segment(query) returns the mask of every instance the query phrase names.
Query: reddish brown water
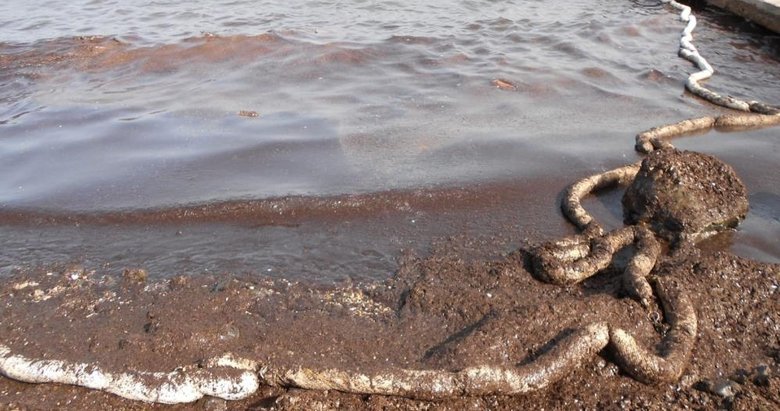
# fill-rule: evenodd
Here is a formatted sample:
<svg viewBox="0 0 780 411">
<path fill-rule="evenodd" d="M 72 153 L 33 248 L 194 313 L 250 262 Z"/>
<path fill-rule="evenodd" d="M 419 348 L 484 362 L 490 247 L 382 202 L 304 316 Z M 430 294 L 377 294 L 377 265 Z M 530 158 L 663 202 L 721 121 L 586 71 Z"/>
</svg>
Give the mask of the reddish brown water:
<svg viewBox="0 0 780 411">
<path fill-rule="evenodd" d="M 114 2 L 69 2 L 56 8 L 36 1 L 8 1 L 0 5 L 0 244 L 0 274 L 22 266 L 68 261 L 116 267 L 142 266 L 159 275 L 213 271 L 249 271 L 317 280 L 383 278 L 392 273 L 400 249 L 426 250 L 433 238 L 454 235 L 493 235 L 508 238 L 508 248 L 519 238 L 548 239 L 572 232 L 558 212 L 557 200 L 566 183 L 638 159 L 632 148 L 634 134 L 650 127 L 720 110 L 684 93 L 682 83 L 693 67 L 676 55 L 681 24 L 673 11 L 652 2 L 607 1 L 469 2 L 437 1 L 420 4 L 389 2 L 311 2 L 298 6 L 251 2 L 152 2 L 141 6 Z M 707 244 L 766 261 L 780 262 L 779 132 L 771 130 L 707 135 L 681 140 L 678 146 L 717 155 L 735 167 L 750 190 L 751 213 L 738 232 L 718 237 Z M 717 91 L 775 103 L 780 102 L 780 38 L 711 9 L 701 12 L 695 42 L 719 72 L 707 83 Z M 591 200 L 588 206 L 613 225 L 620 224 L 618 194 Z M 498 78 L 512 87 L 495 87 Z"/>
</svg>

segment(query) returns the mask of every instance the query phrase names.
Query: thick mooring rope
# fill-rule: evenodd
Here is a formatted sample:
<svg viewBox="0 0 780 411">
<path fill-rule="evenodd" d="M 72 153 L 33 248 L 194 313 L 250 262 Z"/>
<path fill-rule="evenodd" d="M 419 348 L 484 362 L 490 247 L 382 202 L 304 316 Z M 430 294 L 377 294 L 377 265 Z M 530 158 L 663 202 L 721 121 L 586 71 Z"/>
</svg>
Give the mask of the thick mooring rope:
<svg viewBox="0 0 780 411">
<path fill-rule="evenodd" d="M 544 244 L 533 251 L 533 267 L 538 276 L 547 281 L 559 284 L 577 283 L 605 268 L 611 263 L 615 252 L 634 242 L 636 251 L 623 274 L 624 290 L 647 307 L 654 297 L 648 277 L 660 255 L 660 248 L 652 233 L 641 227 L 628 227 L 606 233 L 593 217 L 582 205 L 582 199 L 603 188 L 627 184 L 635 178 L 641 163 L 635 163 L 588 177 L 572 184 L 566 191 L 562 203 L 562 213 L 584 234 Z M 780 110 L 773 106 L 755 101 L 746 102 L 729 96 L 723 96 L 701 86 L 699 82 L 713 76 L 714 69 L 700 54 L 692 42 L 696 20 L 689 7 L 672 0 L 665 1 L 681 11 L 680 18 L 687 23 L 681 37 L 679 54 L 696 65 L 701 71 L 691 74 L 685 84 L 690 92 L 710 102 L 724 107 L 757 114 L 735 114 L 695 118 L 650 129 L 637 135 L 635 149 L 645 154 L 660 149 L 674 149 L 669 139 L 689 133 L 708 131 L 713 128 L 728 129 L 752 129 L 780 124 Z M 666 351 L 664 356 L 659 356 L 638 345 L 633 337 L 623 330 L 610 327 L 610 344 L 614 349 L 616 359 L 623 369 L 640 381 L 651 383 L 678 380 L 687 363 L 697 334 L 697 319 L 695 311 L 681 290 L 666 283 L 673 281 L 666 278 L 654 278 L 655 294 L 663 309 L 671 328 L 665 338 Z"/>
<path fill-rule="evenodd" d="M 127 398 L 151 402 L 172 403 L 192 402 L 206 395 L 232 400 L 245 398 L 255 392 L 260 385 L 341 391 L 354 393 L 392 395 L 423 399 L 440 399 L 466 395 L 519 394 L 547 387 L 610 345 L 621 368 L 640 381 L 650 383 L 675 381 L 681 376 L 688 362 L 697 333 L 697 319 L 695 310 L 673 278 L 654 278 L 650 275 L 661 253 L 660 246 L 653 233 L 644 227 L 630 226 L 607 233 L 582 206 L 583 198 L 604 187 L 627 184 L 634 179 L 640 167 L 637 163 L 582 179 L 567 188 L 562 204 L 564 215 L 584 233 L 548 243 L 532 250 L 534 271 L 542 280 L 557 284 L 578 283 L 606 268 L 620 249 L 634 244 L 636 251 L 623 272 L 624 289 L 646 307 L 658 300 L 670 327 L 664 338 L 665 352 L 660 355 L 639 345 L 628 332 L 605 323 L 593 323 L 573 332 L 549 351 L 528 364 L 500 366 L 474 366 L 455 371 L 441 370 L 389 369 L 372 374 L 349 370 L 300 368 L 283 369 L 227 355 L 213 359 L 200 366 L 183 366 L 171 372 L 124 371 L 112 373 L 96 365 L 50 359 L 33 359 L 13 352 L 0 342 L 0 374 L 28 383 L 52 382 L 78 385 L 106 391 Z M 636 136 L 636 150 L 644 153 L 672 147 L 668 139 L 687 133 L 707 130 L 714 127 L 759 127 L 780 124 L 780 112 L 777 108 L 755 101 L 746 102 L 729 96 L 722 96 L 700 85 L 715 72 L 692 43 L 692 33 L 697 23 L 690 8 L 675 1 L 666 2 L 681 11 L 680 18 L 687 23 L 681 37 L 679 54 L 697 66 L 701 70 L 690 75 L 684 85 L 690 92 L 717 105 L 753 114 L 729 115 L 691 119 L 645 131 Z"/>
</svg>

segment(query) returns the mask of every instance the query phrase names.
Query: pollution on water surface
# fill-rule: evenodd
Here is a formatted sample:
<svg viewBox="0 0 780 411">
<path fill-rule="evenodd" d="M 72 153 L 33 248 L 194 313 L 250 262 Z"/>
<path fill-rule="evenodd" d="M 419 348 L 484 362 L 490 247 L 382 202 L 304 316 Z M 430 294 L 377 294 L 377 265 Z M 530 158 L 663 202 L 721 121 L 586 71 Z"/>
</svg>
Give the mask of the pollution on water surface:
<svg viewBox="0 0 780 411">
<path fill-rule="evenodd" d="M 499 361 L 496 353 L 446 346 L 423 348 L 482 321 L 492 324 L 506 320 L 512 287 L 528 302 L 511 326 L 523 331 L 527 350 L 509 349 L 513 355 L 538 353 L 565 330 L 602 316 L 627 325 L 645 317 L 639 306 L 620 299 L 619 287 L 602 277 L 584 288 L 564 291 L 528 278 L 484 278 L 517 249 L 577 232 L 559 212 L 563 188 L 578 179 L 642 159 L 633 148 L 637 132 L 688 118 L 729 112 L 684 92 L 685 78 L 697 69 L 676 55 L 683 25 L 674 10 L 656 1 L 433 1 L 421 3 L 386 1 L 309 1 L 298 4 L 239 1 L 154 2 L 76 1 L 54 6 L 43 1 L 11 1 L 0 3 L 0 281 L 7 283 L 3 326 L 25 328 L 25 315 L 9 305 L 35 301 L 94 308 L 98 291 L 118 293 L 120 302 L 104 300 L 113 314 L 129 300 L 131 321 L 85 323 L 81 328 L 50 324 L 46 336 L 71 335 L 67 341 L 90 340 L 86 347 L 36 345 L 30 353 L 56 353 L 75 358 L 81 348 L 110 364 L 154 365 L 159 354 L 192 361 L 214 351 L 227 334 L 231 349 L 286 363 L 296 358 L 316 364 L 313 348 L 288 349 L 285 345 L 303 345 L 318 323 L 317 345 L 342 344 L 323 365 L 342 364 L 371 338 L 390 341 L 412 322 L 415 331 L 379 350 L 393 365 L 461 367 L 472 361 Z M 715 235 L 697 246 L 705 267 L 734 266 L 721 277 L 683 264 L 685 272 L 705 272 L 703 278 L 685 280 L 689 286 L 714 288 L 693 298 L 705 306 L 716 295 L 734 310 L 747 310 L 737 295 L 722 297 L 739 270 L 756 263 L 752 297 L 757 322 L 771 321 L 745 337 L 759 345 L 719 365 L 697 363 L 692 368 L 715 383 L 741 368 L 751 372 L 777 358 L 777 267 L 780 260 L 780 144 L 777 129 L 706 133 L 675 140 L 676 147 L 714 155 L 732 166 L 746 185 L 750 210 L 737 229 Z M 780 36 L 714 8 L 697 9 L 696 45 L 717 71 L 705 85 L 721 93 L 778 104 L 780 99 Z M 373 319 L 354 325 L 328 307 L 326 322 L 313 313 L 322 295 L 304 290 L 391 284 L 399 292 L 368 293 L 394 311 L 400 322 Z M 571 379 L 599 385 L 593 374 L 612 379 L 610 399 L 621 396 L 620 380 L 655 405 L 667 392 L 644 387 L 608 367 L 592 366 Z M 620 189 L 586 199 L 584 206 L 610 229 L 623 226 Z M 197 314 L 192 318 L 235 325 L 198 332 L 173 325 L 183 321 L 175 308 L 192 296 L 223 315 Z M 2 378 L 0 385 L 10 404 L 23 404 L 37 392 L 54 402 L 71 398 L 71 388 L 34 388 Z M 499 303 L 466 295 L 463 308 L 446 304 L 454 282 L 468 283 L 469 276 L 494 284 Z M 36 296 L 8 285 L 43 276 L 55 290 L 61 276 L 91 279 L 63 294 Z M 211 292 L 234 291 L 246 312 L 280 311 L 252 325 Z M 280 291 L 280 282 L 295 283 L 289 297 L 253 302 L 247 287 Z M 380 406 L 382 401 L 300 394 L 303 401 Z M 705 333 L 705 352 L 722 355 L 716 332 Z M 148 273 L 148 288 L 126 284 L 135 269 Z M 285 399 L 274 406 L 296 408 L 289 394 L 272 391 L 265 397 Z M 559 404 L 552 394 L 527 397 L 528 404 Z M 86 401 L 120 407 L 127 404 L 91 393 Z M 713 324 L 733 311 L 708 307 Z M 653 324 L 633 325 L 639 334 L 652 340 Z M 48 306 L 28 307 L 30 315 L 46 316 Z M 429 289 L 429 299 L 399 291 Z M 296 323 L 298 332 L 266 331 Z M 343 330 L 364 328 L 346 343 Z M 235 407 L 274 405 L 261 399 Z M 152 284 L 181 284 L 163 292 Z M 375 366 L 368 354 L 354 363 Z M 269 343 L 265 348 L 249 348 L 254 340 Z M 137 337 L 114 337 L 136 329 Z"/>
</svg>

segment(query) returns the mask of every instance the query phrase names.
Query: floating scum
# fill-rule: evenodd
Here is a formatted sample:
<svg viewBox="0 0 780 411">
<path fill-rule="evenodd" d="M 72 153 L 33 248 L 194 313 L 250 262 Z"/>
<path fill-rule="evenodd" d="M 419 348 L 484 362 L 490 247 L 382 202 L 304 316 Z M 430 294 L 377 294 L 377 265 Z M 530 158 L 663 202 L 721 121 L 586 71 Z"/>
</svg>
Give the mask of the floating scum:
<svg viewBox="0 0 780 411">
<path fill-rule="evenodd" d="M 737 110 L 743 113 L 690 119 L 651 129 L 636 135 L 636 151 L 648 154 L 644 161 L 588 177 L 574 183 L 566 190 L 562 203 L 564 215 L 581 230 L 581 234 L 537 246 L 530 251 L 535 275 L 543 281 L 561 285 L 578 283 L 607 268 L 616 252 L 632 245 L 635 250 L 622 275 L 623 289 L 648 309 L 658 303 L 670 328 L 663 338 L 663 350 L 659 353 L 639 345 L 629 332 L 604 322 L 595 322 L 574 331 L 532 362 L 515 366 L 474 365 L 455 371 L 393 368 L 367 373 L 339 369 L 283 368 L 226 353 L 197 365 L 183 366 L 169 372 L 138 371 L 109 372 L 98 365 L 45 358 L 31 358 L 15 353 L 0 339 L 0 373 L 10 378 L 33 383 L 66 383 L 102 390 L 130 399 L 163 403 L 182 403 L 195 401 L 205 395 L 234 400 L 249 397 L 262 385 L 400 396 L 429 399 L 500 394 L 511 395 L 543 389 L 609 347 L 621 369 L 644 383 L 670 382 L 679 379 L 688 363 L 697 335 L 697 312 L 674 277 L 653 275 L 653 270 L 662 252 L 658 237 L 664 238 L 674 247 L 684 246 L 714 231 L 737 224 L 748 212 L 745 188 L 729 166 L 705 154 L 677 151 L 668 140 L 679 135 L 714 128 L 749 128 L 780 124 L 780 109 L 760 102 L 740 100 L 713 92 L 699 84 L 715 72 L 692 43 L 692 33 L 697 23 L 689 7 L 673 1 L 665 2 L 681 11 L 680 18 L 687 24 L 681 35 L 679 54 L 700 69 L 686 80 L 686 88 L 692 93 L 715 104 Z M 630 185 L 623 200 L 631 225 L 607 233 L 582 205 L 582 199 L 600 188 Z M 710 201 L 707 184 L 722 187 L 717 195 L 727 195 L 726 201 Z M 691 198 L 705 199 L 697 204 Z"/>
</svg>

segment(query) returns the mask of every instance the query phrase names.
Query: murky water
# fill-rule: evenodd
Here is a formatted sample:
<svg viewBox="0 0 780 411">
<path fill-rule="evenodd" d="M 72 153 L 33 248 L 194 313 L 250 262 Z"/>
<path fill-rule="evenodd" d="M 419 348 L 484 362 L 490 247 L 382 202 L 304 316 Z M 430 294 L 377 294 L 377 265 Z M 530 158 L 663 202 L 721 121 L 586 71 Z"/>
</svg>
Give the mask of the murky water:
<svg viewBox="0 0 780 411">
<path fill-rule="evenodd" d="M 35 0 L 0 3 L 0 207 L 6 222 L 0 229 L 2 272 L 27 264 L 74 260 L 95 264 L 142 265 L 160 273 L 288 268 L 284 275 L 331 278 L 388 276 L 399 248 L 424 248 L 432 235 L 507 233 L 514 229 L 547 238 L 571 232 L 557 212 L 556 199 L 565 184 L 590 173 L 634 161 L 633 136 L 642 129 L 720 110 L 684 93 L 682 83 L 693 67 L 676 56 L 680 25 L 675 12 L 650 1 L 430 1 L 422 4 L 390 1 L 309 1 L 292 3 L 236 1 L 152 2 L 76 1 L 57 5 Z M 753 208 L 747 222 L 727 242 L 736 252 L 765 260 L 780 261 L 778 131 L 768 131 L 709 135 L 684 140 L 682 147 L 716 154 L 735 166 L 747 182 Z M 701 11 L 696 44 L 719 72 L 708 84 L 718 91 L 775 103 L 780 102 L 780 38 L 715 11 Z M 442 193 L 440 206 L 425 205 L 409 192 L 471 189 L 481 203 Z M 284 206 L 287 198 L 310 203 L 269 222 L 267 207 Z M 248 201 L 240 218 L 213 218 L 223 203 Z M 87 218 L 55 222 L 46 216 L 89 215 L 115 213 L 126 217 L 102 223 Z M 213 209 L 206 224 L 187 217 L 195 205 Z M 372 193 L 388 193 L 338 211 L 351 194 L 372 198 Z M 311 211 L 326 198 L 335 218 Z M 514 183 L 529 190 L 527 195 L 498 193 Z M 179 211 L 152 220 L 132 217 L 170 209 Z M 377 213 L 356 212 L 367 203 L 376 204 Z M 509 90 L 494 86 L 498 78 L 513 85 Z"/>
</svg>

